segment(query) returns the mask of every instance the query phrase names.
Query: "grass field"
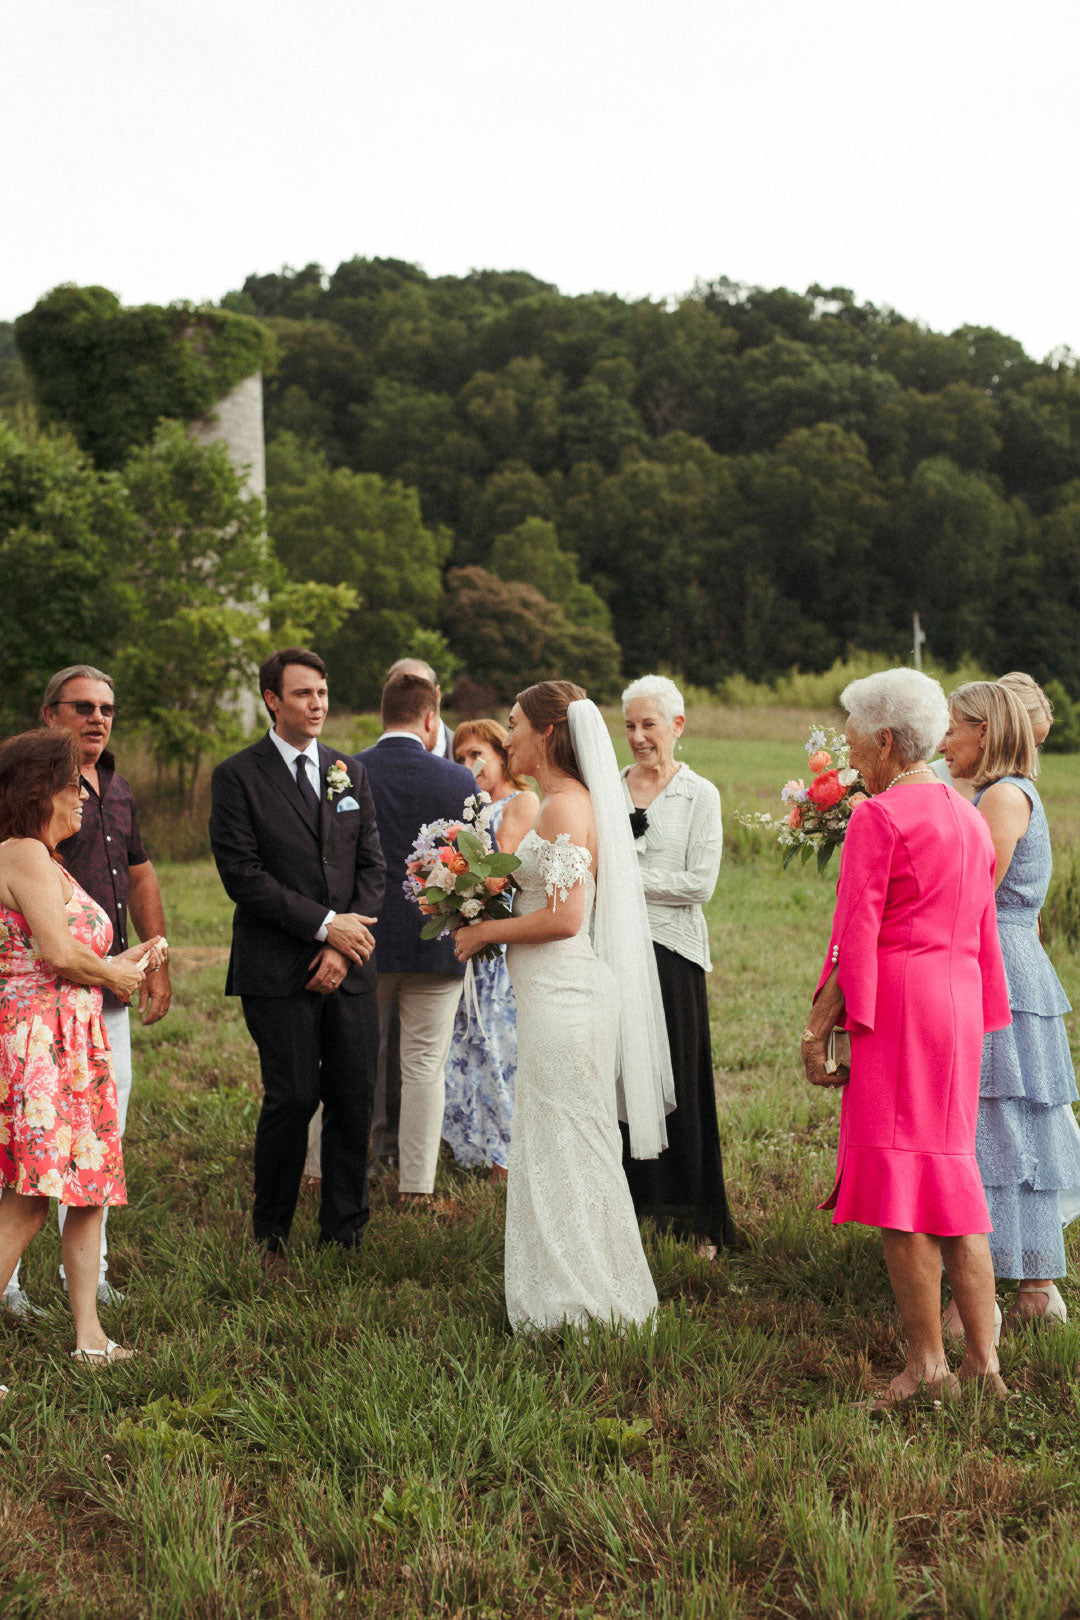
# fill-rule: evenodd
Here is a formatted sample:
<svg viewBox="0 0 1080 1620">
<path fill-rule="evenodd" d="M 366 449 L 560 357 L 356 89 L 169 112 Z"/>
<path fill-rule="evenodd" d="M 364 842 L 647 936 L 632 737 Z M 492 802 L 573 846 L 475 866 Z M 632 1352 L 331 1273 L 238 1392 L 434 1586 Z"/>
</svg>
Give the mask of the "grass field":
<svg viewBox="0 0 1080 1620">
<path fill-rule="evenodd" d="M 98 1374 L 71 1364 L 54 1228 L 31 1247 L 25 1272 L 32 1295 L 55 1309 L 32 1327 L 0 1326 L 0 1373 L 15 1389 L 0 1411 L 0 1617 L 418 1616 L 821 1616 L 885 1620 L 910 1614 L 1060 1620 L 1080 1613 L 1080 1331 L 1006 1333 L 1001 1356 L 1013 1399 L 873 1420 L 859 1403 L 877 1378 L 897 1370 L 902 1350 L 875 1232 L 832 1227 L 815 1207 L 832 1182 L 838 1102 L 801 1082 L 797 1041 L 827 935 L 833 885 L 803 872 L 781 875 L 775 854 L 735 831 L 709 915 L 716 967 L 709 986 L 728 1191 L 749 1247 L 707 1266 L 687 1246 L 646 1234 L 662 1305 L 656 1333 L 516 1341 L 507 1333 L 501 1295 L 501 1193 L 479 1178 L 441 1169 L 445 1219 L 400 1217 L 377 1192 L 368 1240 L 357 1262 L 316 1252 L 313 1204 L 302 1202 L 293 1283 L 266 1288 L 247 1229 L 258 1070 L 236 1006 L 221 997 L 229 914 L 209 864 L 163 865 L 178 1001 L 166 1022 L 136 1038 L 136 1088 L 126 1145 L 132 1204 L 110 1224 L 115 1273 L 131 1296 L 107 1324 L 143 1352 L 134 1363 Z M 700 717 L 685 757 L 720 784 L 728 810 L 766 807 L 777 785 L 798 770 L 808 716 L 768 711 L 740 730 Z M 1080 838 L 1080 761 L 1048 759 L 1044 793 L 1059 845 Z M 1072 1000 L 1080 995 L 1080 957 L 1058 948 L 1054 960 Z"/>
</svg>

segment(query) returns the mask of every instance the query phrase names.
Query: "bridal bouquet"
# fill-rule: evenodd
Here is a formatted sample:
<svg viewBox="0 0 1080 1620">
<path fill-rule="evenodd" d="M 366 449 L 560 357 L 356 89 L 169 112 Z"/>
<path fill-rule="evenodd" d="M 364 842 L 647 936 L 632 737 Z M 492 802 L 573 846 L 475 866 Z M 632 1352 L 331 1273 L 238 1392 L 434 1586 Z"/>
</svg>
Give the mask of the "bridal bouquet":
<svg viewBox="0 0 1080 1620">
<path fill-rule="evenodd" d="M 448 936 L 461 927 L 483 920 L 505 919 L 511 913 L 503 894 L 521 861 L 517 855 L 497 851 L 490 833 L 491 799 L 485 791 L 467 800 L 461 821 L 440 820 L 421 827 L 407 862 L 403 891 L 427 918 L 421 930 L 421 939 L 431 940 Z M 500 946 L 490 945 L 476 953 L 476 960 L 494 960 L 500 955 Z"/>
<path fill-rule="evenodd" d="M 739 816 L 743 825 L 776 832 L 777 841 L 784 850 L 783 865 L 785 870 L 797 857 L 806 863 L 816 854 L 818 872 L 823 872 L 834 852 L 843 843 L 849 818 L 855 805 L 867 797 L 864 784 L 856 771 L 850 767 L 848 745 L 842 736 L 813 727 L 806 745 L 807 767 L 812 779 L 807 787 L 802 778 L 790 779 L 781 790 L 780 799 L 789 806 L 787 817 L 781 819 L 766 813 Z"/>
</svg>

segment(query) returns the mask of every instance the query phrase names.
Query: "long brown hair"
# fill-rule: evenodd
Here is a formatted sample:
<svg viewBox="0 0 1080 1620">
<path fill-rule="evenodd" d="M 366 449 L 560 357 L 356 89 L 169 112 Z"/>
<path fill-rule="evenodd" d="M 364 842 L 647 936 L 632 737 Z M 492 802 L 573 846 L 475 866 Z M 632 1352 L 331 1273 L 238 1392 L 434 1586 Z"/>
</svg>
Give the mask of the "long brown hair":
<svg viewBox="0 0 1080 1620">
<path fill-rule="evenodd" d="M 547 726 L 552 726 L 551 734 L 543 739 L 546 761 L 551 768 L 569 776 L 585 785 L 573 748 L 567 715 L 570 703 L 587 698 L 586 692 L 574 683 L 564 680 L 550 680 L 537 683 L 517 694 L 516 700 L 534 730 L 542 731 Z"/>
<path fill-rule="evenodd" d="M 451 753 L 456 761 L 458 751 L 470 737 L 491 747 L 500 759 L 504 779 L 518 791 L 528 788 L 527 779 L 511 770 L 505 743 L 507 731 L 497 720 L 487 718 L 462 721 L 455 730 L 452 741 Z"/>
<path fill-rule="evenodd" d="M 80 777 L 80 748 L 74 732 L 62 727 L 42 727 L 16 735 L 0 743 L 0 841 L 14 837 L 37 838 L 54 853 L 45 835 L 53 813 L 52 798 Z"/>
</svg>

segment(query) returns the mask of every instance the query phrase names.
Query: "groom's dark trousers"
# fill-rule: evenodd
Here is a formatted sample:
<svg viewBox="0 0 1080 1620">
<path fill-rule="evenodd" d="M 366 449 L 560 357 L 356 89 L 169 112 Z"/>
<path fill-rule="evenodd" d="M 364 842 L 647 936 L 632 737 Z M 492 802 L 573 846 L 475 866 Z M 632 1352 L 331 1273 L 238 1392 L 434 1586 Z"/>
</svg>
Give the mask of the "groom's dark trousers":
<svg viewBox="0 0 1080 1620">
<path fill-rule="evenodd" d="M 256 1239 L 276 1250 L 288 1239 L 306 1154 L 307 1125 L 320 1100 L 323 1104 L 320 1239 L 355 1246 L 368 1219 L 367 1154 L 378 1043 L 375 962 L 351 966 L 341 986 L 326 996 L 304 990 L 320 946 L 316 937 L 329 910 L 378 917 L 384 896 L 385 869 L 365 767 L 320 745 L 319 812 L 309 805 L 268 735 L 220 764 L 213 773 L 210 839 L 219 875 L 236 908 L 225 995 L 240 995 L 246 1024 L 259 1051 L 264 1097 L 256 1132 L 253 1225 Z M 327 796 L 326 770 L 339 759 L 346 765 L 350 786 L 331 801 Z"/>
</svg>

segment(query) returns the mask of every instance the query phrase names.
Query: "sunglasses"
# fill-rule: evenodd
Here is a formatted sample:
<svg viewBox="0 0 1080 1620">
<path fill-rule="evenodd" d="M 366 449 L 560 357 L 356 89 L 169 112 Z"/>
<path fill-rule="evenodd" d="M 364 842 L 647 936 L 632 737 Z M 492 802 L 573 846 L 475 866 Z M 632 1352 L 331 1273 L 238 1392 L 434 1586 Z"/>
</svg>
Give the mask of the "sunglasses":
<svg viewBox="0 0 1080 1620">
<path fill-rule="evenodd" d="M 97 711 L 103 718 L 111 720 L 116 716 L 116 707 L 114 703 L 95 704 L 86 700 L 58 700 L 55 706 L 68 706 L 73 707 L 77 715 L 84 718 L 89 718 Z"/>
</svg>

